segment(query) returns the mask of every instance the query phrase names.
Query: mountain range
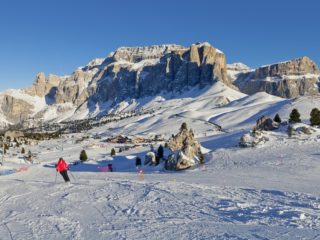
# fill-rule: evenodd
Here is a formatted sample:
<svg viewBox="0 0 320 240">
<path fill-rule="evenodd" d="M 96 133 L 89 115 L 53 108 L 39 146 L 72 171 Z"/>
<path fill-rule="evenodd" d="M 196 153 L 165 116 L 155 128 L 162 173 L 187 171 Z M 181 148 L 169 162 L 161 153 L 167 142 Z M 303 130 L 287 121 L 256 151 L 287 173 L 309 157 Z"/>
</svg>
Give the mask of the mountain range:
<svg viewBox="0 0 320 240">
<path fill-rule="evenodd" d="M 225 53 L 206 42 L 192 44 L 189 48 L 177 45 L 161 45 L 142 47 L 122 47 L 111 53 L 106 58 L 94 59 L 85 66 L 77 68 L 70 76 L 59 76 L 51 74 L 47 76 L 42 72 L 37 75 L 32 86 L 24 89 L 11 89 L 0 93 L 0 124 L 4 126 L 15 124 L 32 118 L 47 122 L 57 122 L 65 120 L 73 120 L 137 109 L 143 107 L 142 101 L 146 102 L 158 96 L 164 96 L 168 99 L 176 98 L 193 90 L 197 90 L 200 95 L 202 90 L 219 82 L 225 87 L 240 93 L 251 95 L 259 92 L 263 92 L 283 98 L 293 98 L 301 96 L 317 95 L 319 91 L 319 68 L 309 57 L 303 57 L 279 63 L 263 66 L 256 69 L 252 69 L 243 63 L 227 64 Z M 230 101 L 226 95 L 220 104 L 228 104 Z"/>
</svg>

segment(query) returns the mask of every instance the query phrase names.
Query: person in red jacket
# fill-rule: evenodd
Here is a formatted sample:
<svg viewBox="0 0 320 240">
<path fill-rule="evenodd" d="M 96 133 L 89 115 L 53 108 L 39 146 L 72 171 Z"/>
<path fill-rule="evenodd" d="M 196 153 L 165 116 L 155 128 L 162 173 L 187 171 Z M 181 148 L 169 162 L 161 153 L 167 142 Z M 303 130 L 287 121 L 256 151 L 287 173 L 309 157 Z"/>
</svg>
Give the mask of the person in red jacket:
<svg viewBox="0 0 320 240">
<path fill-rule="evenodd" d="M 61 157 L 56 165 L 56 171 L 58 171 L 62 176 L 65 181 L 66 182 L 70 182 L 70 181 L 67 171 L 69 170 L 69 166 L 68 165 L 63 158 L 62 159 Z"/>
</svg>

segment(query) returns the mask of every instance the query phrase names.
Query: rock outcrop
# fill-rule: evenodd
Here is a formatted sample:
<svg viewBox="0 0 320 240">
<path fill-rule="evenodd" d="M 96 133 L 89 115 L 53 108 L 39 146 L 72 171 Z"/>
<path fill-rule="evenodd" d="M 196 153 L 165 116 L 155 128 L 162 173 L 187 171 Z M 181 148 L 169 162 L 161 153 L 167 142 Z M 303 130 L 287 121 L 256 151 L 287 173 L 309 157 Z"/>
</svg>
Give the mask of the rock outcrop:
<svg viewBox="0 0 320 240">
<path fill-rule="evenodd" d="M 156 165 L 156 156 L 154 152 L 148 152 L 145 156 L 144 166 L 145 165 Z"/>
<path fill-rule="evenodd" d="M 61 79 L 59 76 L 54 75 L 50 75 L 46 78 L 45 74 L 42 72 L 40 73 L 38 73 L 34 82 L 33 86 L 30 86 L 32 87 L 26 89 L 25 91 L 32 96 L 36 96 L 43 97 L 49 93 L 52 89 L 53 88 L 58 86 Z"/>
<path fill-rule="evenodd" d="M 269 141 L 269 138 L 263 135 L 263 133 L 259 131 L 252 131 L 254 132 L 247 133 L 243 135 L 240 139 L 239 144 L 240 147 L 254 147 L 258 145 L 263 144 L 268 141 Z"/>
<path fill-rule="evenodd" d="M 277 129 L 279 127 L 279 123 L 276 122 L 270 118 L 265 116 L 263 116 L 257 120 L 256 125 L 254 128 L 256 130 L 260 130 L 271 131 Z"/>
<path fill-rule="evenodd" d="M 260 91 L 264 91 L 270 94 L 286 98 L 291 98 L 303 95 L 313 95 L 319 93 L 319 88 L 318 84 L 319 80 L 319 69 L 315 63 L 307 57 L 304 57 L 281 63 L 261 67 L 253 71 L 243 73 L 238 75 L 234 83 L 241 91 L 247 94 L 253 94 Z"/>
<path fill-rule="evenodd" d="M 1 105 L 1 109 L 4 114 L 12 123 L 16 123 L 23 119 L 27 118 L 27 116 L 31 114 L 34 107 L 30 104 L 25 101 L 24 100 L 15 98 L 9 95 L 4 95 L 2 99 Z"/>
<path fill-rule="evenodd" d="M 171 170 L 182 170 L 187 169 L 198 164 L 204 163 L 204 159 L 203 155 L 201 151 L 201 147 L 194 137 L 193 131 L 186 128 L 180 130 L 180 132 L 171 138 L 169 140 L 168 144 L 168 148 L 173 152 L 168 158 L 165 165 L 166 169 Z"/>
</svg>

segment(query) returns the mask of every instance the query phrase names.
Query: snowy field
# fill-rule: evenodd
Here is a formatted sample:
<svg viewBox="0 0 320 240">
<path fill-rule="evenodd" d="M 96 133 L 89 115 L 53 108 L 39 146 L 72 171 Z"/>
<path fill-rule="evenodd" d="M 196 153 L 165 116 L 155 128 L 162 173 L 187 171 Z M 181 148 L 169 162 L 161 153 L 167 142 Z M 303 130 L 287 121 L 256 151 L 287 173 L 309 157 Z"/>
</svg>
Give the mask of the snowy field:
<svg viewBox="0 0 320 240">
<path fill-rule="evenodd" d="M 241 136 L 252 128 L 257 118 L 264 114 L 272 116 L 278 112 L 285 119 L 293 107 L 297 107 L 302 115 L 303 121 L 307 123 L 310 110 L 320 103 L 319 99 L 302 98 L 297 100 L 286 100 L 261 93 L 249 97 L 218 85 L 203 94 L 181 99 L 163 100 L 158 98 L 143 104 L 145 108 L 157 108 L 155 115 L 135 117 L 90 130 L 88 133 L 70 135 L 61 140 L 44 141 L 29 149 L 36 154 L 39 164 L 28 164 L 18 156 L 5 157 L 4 165 L 0 169 L 0 174 L 5 174 L 20 170 L 12 174 L 0 175 L 0 239 L 182 239 L 320 239 L 320 129 L 310 135 L 297 134 L 290 138 L 282 131 L 267 133 L 270 141 L 255 148 L 239 148 L 237 145 Z M 176 132 L 184 120 L 192 127 L 205 152 L 206 163 L 198 168 L 177 172 L 165 171 L 162 164 L 156 167 L 144 166 L 137 170 L 135 166 L 135 155 L 143 158 L 150 146 L 141 146 L 119 153 L 114 157 L 109 156 L 112 147 L 118 148 L 122 145 L 102 142 L 106 138 L 118 134 L 138 136 L 147 136 L 159 133 L 167 137 Z M 71 166 L 71 184 L 65 184 L 60 175 L 56 176 L 54 164 L 62 155 L 69 163 L 78 160 L 81 149 L 86 149 L 90 161 L 84 164 Z M 74 142 L 83 136 L 98 133 L 103 139 L 90 138 L 80 143 Z M 219 106 L 221 99 L 228 97 L 230 103 L 223 107 Z M 220 124 L 224 131 L 219 133 L 210 122 Z M 113 164 L 114 172 L 104 171 L 109 162 Z"/>
</svg>

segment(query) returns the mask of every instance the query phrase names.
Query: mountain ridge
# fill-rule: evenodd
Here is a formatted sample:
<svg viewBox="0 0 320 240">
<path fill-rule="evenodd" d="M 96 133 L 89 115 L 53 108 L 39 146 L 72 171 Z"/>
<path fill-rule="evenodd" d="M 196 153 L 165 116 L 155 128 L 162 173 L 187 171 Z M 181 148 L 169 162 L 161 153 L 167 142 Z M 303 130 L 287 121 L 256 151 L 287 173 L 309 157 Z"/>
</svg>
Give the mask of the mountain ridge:
<svg viewBox="0 0 320 240">
<path fill-rule="evenodd" d="M 82 118 L 103 114 L 121 109 L 121 101 L 132 101 L 136 99 L 160 95 L 164 92 L 182 93 L 192 88 L 203 88 L 211 85 L 218 81 L 223 83 L 228 87 L 239 90 L 247 94 L 253 94 L 260 91 L 264 91 L 273 95 L 289 98 L 304 95 L 311 95 L 319 93 L 318 88 L 314 86 L 318 81 L 319 68 L 309 57 L 303 57 L 275 64 L 262 66 L 256 69 L 252 69 L 242 63 L 226 64 L 226 57 L 223 52 L 208 43 L 195 43 L 188 47 L 174 44 L 168 44 L 139 47 L 121 47 L 104 58 L 97 58 L 90 61 L 87 65 L 79 67 L 69 76 L 58 76 L 52 73 L 47 76 L 43 73 L 38 73 L 32 86 L 21 90 L 1 92 L 0 102 L 2 118 L 0 120 L 4 125 L 15 124 L 31 117 L 48 120 L 54 120 L 54 116 L 65 115 L 71 116 L 76 115 Z M 276 77 L 280 78 L 281 87 L 276 87 L 264 80 L 260 81 L 261 77 Z M 284 73 L 294 73 L 295 79 L 283 78 Z M 301 82 L 304 88 L 292 89 L 291 86 Z M 309 78 L 302 74 L 304 70 L 307 75 L 312 73 L 316 75 Z M 282 83 L 289 80 L 293 82 L 286 85 Z"/>
</svg>

